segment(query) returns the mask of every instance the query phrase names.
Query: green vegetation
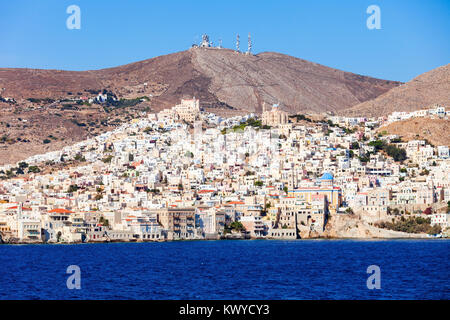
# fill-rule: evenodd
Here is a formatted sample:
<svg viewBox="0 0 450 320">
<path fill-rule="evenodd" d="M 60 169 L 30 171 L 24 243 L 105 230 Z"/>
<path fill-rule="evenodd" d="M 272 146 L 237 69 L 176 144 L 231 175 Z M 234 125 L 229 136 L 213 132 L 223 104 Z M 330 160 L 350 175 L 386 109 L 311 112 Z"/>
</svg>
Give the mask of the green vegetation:
<svg viewBox="0 0 450 320">
<path fill-rule="evenodd" d="M 399 148 L 394 145 L 390 144 L 385 147 L 384 151 L 396 161 L 402 161 L 406 160 L 406 150 L 401 148 Z"/>
<path fill-rule="evenodd" d="M 136 106 L 137 104 L 141 103 L 141 99 L 146 99 L 143 97 L 132 99 L 125 99 L 115 100 L 116 96 L 113 94 L 108 92 L 107 95 L 108 93 L 107 99 L 105 103 L 104 109 L 107 113 L 113 109 L 125 108 L 130 107 Z"/>
<path fill-rule="evenodd" d="M 400 138 L 394 138 L 396 139 L 391 139 L 391 143 L 401 143 L 402 141 L 402 139 Z"/>
<path fill-rule="evenodd" d="M 51 140 L 49 139 L 44 139 L 43 142 L 43 144 L 47 144 L 51 143 Z"/>
<path fill-rule="evenodd" d="M 297 115 L 292 115 L 288 117 L 291 118 L 296 118 L 296 120 L 297 122 L 301 120 L 303 120 L 308 122 L 312 122 L 314 121 L 302 114 L 295 114 Z"/>
<path fill-rule="evenodd" d="M 265 184 L 261 181 L 255 181 L 254 184 L 254 186 L 261 187 Z"/>
<path fill-rule="evenodd" d="M 431 218 L 414 217 L 410 217 L 406 218 L 402 216 L 399 220 L 395 221 L 393 218 L 392 222 L 381 222 L 376 224 L 377 227 L 391 230 L 404 232 L 417 234 L 419 233 L 438 234 L 441 232 L 441 228 L 439 225 L 431 226 Z"/>
<path fill-rule="evenodd" d="M 40 171 L 40 169 L 36 166 L 29 166 L 28 171 L 28 173 L 39 173 Z"/>
<path fill-rule="evenodd" d="M 384 151 L 396 161 L 403 161 L 407 158 L 406 155 L 406 150 L 398 147 L 392 144 L 386 144 L 384 141 L 380 140 L 376 140 L 369 142 L 369 146 L 373 146 L 375 148 L 375 152 L 382 150 Z"/>
<path fill-rule="evenodd" d="M 349 129 L 345 127 L 343 127 L 337 124 L 334 124 L 331 120 L 327 120 L 327 124 L 331 127 L 335 127 L 339 128 L 345 132 L 347 134 L 351 134 L 355 132 L 357 130 L 351 129 Z"/>
<path fill-rule="evenodd" d="M 37 98 L 30 98 L 26 99 L 30 102 L 35 103 L 51 103 L 55 102 L 55 100 L 50 98 L 41 98 L 43 99 Z"/>
<path fill-rule="evenodd" d="M 369 144 L 367 145 L 374 147 L 376 151 L 379 151 L 383 149 L 385 145 L 385 142 L 381 140 L 376 140 L 369 142 Z"/>
<path fill-rule="evenodd" d="M 99 220 L 99 223 L 106 227 L 109 227 L 109 220 L 105 219 L 102 215 Z"/>
<path fill-rule="evenodd" d="M 110 155 L 102 159 L 102 162 L 107 163 L 111 163 L 111 161 L 113 157 L 114 156 Z"/>
<path fill-rule="evenodd" d="M 230 129 L 225 129 L 227 128 L 222 129 L 220 133 L 225 134 L 230 131 L 235 132 L 242 131 L 248 126 L 259 129 L 270 129 L 271 127 L 266 125 L 262 125 L 262 124 L 261 120 L 257 120 L 253 118 L 251 118 L 246 121 L 238 125 L 237 125 Z"/>
<path fill-rule="evenodd" d="M 148 128 L 145 128 L 143 132 L 147 134 L 151 134 L 149 133 L 155 131 L 150 127 L 146 127 Z"/>
<path fill-rule="evenodd" d="M 366 163 L 370 161 L 370 153 L 368 153 L 366 154 L 358 157 L 359 159 L 362 163 Z"/>
<path fill-rule="evenodd" d="M 74 158 L 75 161 L 85 162 L 86 160 L 84 156 L 80 153 L 77 153 Z"/>
<path fill-rule="evenodd" d="M 67 191 L 67 193 L 73 193 L 79 190 L 80 189 L 78 185 L 74 184 L 75 185 L 70 185 Z"/>
<path fill-rule="evenodd" d="M 28 167 L 29 165 L 25 162 L 20 162 L 19 164 L 19 168 L 24 169 Z"/>
<path fill-rule="evenodd" d="M 235 221 L 224 227 L 224 234 L 231 233 L 232 231 L 239 232 L 245 232 L 245 228 L 240 221 Z"/>
</svg>

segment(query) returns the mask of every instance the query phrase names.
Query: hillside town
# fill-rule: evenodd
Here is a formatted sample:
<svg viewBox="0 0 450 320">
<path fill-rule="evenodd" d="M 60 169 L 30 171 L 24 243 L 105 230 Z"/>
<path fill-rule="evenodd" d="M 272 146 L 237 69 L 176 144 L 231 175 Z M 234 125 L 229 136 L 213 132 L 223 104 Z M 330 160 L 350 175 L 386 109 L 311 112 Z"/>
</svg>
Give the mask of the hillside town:
<svg viewBox="0 0 450 320">
<path fill-rule="evenodd" d="M 401 137 L 377 131 L 384 124 L 414 117 L 436 117 L 448 119 L 449 111 L 438 105 L 412 113 L 396 113 L 378 118 L 349 118 L 329 115 L 322 119 L 314 119 L 302 114 L 291 115 L 282 110 L 282 105 L 263 106 L 262 116 L 253 114 L 224 118 L 203 110 L 198 99 L 190 98 L 171 108 L 155 113 L 147 113 L 110 131 L 58 151 L 33 156 L 17 163 L 0 167 L 0 233 L 2 242 L 17 243 L 61 243 L 219 239 L 298 239 L 328 237 L 334 217 L 348 217 L 380 229 L 397 231 L 399 236 L 412 234 L 447 237 L 450 224 L 450 158 L 448 145 L 435 146 L 424 140 L 402 141 Z M 100 95 L 96 99 L 108 99 Z"/>
</svg>

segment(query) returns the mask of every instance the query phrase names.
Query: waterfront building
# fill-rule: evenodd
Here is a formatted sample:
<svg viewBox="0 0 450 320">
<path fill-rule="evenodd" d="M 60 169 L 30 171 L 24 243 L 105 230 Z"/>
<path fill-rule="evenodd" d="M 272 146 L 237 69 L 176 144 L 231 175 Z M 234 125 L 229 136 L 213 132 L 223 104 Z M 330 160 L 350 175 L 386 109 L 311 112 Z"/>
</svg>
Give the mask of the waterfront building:
<svg viewBox="0 0 450 320">
<path fill-rule="evenodd" d="M 163 227 L 163 228 L 168 230 L 168 239 L 170 240 L 195 239 L 195 208 L 175 208 L 166 208 L 154 210 L 151 210 L 151 213 L 157 213 L 158 221 Z"/>
</svg>

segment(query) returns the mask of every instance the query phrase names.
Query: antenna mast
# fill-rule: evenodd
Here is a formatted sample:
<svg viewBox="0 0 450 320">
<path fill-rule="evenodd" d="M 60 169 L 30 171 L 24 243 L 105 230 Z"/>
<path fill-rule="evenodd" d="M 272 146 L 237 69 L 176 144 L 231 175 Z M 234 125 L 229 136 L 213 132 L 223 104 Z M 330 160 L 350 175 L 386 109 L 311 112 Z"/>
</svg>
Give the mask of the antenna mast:
<svg viewBox="0 0 450 320">
<path fill-rule="evenodd" d="M 239 54 L 240 50 L 240 38 L 239 34 L 237 34 L 236 45 L 236 50 Z"/>
<path fill-rule="evenodd" d="M 252 50 L 252 46 L 251 35 L 249 32 L 248 37 L 248 49 L 247 54 L 249 54 L 250 55 Z"/>
</svg>

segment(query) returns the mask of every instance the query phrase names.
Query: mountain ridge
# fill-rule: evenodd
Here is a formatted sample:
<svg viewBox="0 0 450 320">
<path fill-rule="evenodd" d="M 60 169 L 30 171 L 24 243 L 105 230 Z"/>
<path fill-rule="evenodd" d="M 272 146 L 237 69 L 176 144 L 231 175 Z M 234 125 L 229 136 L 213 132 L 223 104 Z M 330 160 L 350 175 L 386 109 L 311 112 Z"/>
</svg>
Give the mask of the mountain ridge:
<svg viewBox="0 0 450 320">
<path fill-rule="evenodd" d="M 292 112 L 308 111 L 312 112 L 337 111 L 374 98 L 400 84 L 400 82 L 378 79 L 343 71 L 305 60 L 274 52 L 263 52 L 256 55 L 247 55 L 228 49 L 204 48 L 186 50 L 119 66 L 96 70 L 80 71 L 51 70 L 26 68 L 22 69 L 4 68 L 0 69 L 0 86 L 6 88 L 4 95 L 16 98 L 58 98 L 65 97 L 70 93 L 82 93 L 88 90 L 110 89 L 125 97 L 136 97 L 138 93 L 153 94 L 155 108 L 168 108 L 184 96 L 195 95 L 201 99 L 204 105 L 220 109 L 224 106 L 247 112 L 260 112 L 263 101 L 270 103 L 282 103 L 287 111 Z M 139 89 L 144 83 L 148 83 L 145 90 Z M 248 99 L 244 104 L 242 99 Z"/>
</svg>

